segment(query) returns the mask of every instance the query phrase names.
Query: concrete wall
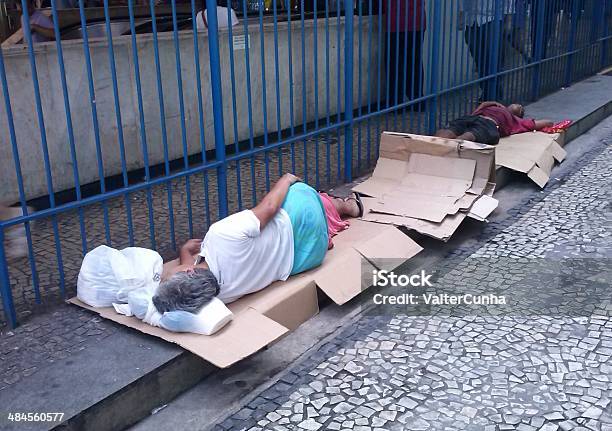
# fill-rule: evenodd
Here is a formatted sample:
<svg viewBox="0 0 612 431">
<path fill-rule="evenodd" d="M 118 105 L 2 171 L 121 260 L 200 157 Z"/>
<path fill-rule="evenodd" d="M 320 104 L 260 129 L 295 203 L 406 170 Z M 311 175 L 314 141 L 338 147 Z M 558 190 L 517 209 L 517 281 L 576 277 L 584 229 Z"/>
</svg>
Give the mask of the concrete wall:
<svg viewBox="0 0 612 431">
<path fill-rule="evenodd" d="M 301 22 L 293 20 L 291 35 L 294 125 L 299 132 L 303 123 L 303 90 L 306 95 L 307 122 L 315 120 L 315 96 L 318 92 L 319 118 L 326 116 L 327 88 L 329 84 L 329 107 L 331 115 L 344 110 L 344 18 L 338 23 L 336 16 L 329 16 L 329 46 L 326 52 L 326 27 L 324 19 L 318 19 L 316 48 L 318 87 L 315 92 L 314 65 L 315 53 L 313 20 L 305 21 L 305 55 L 302 56 Z M 27 199 L 48 194 L 28 53 L 25 46 L 19 45 L 3 50 L 6 66 Z M 55 192 L 69 189 L 75 186 L 69 145 L 57 53 L 55 42 L 36 44 L 35 53 Z M 81 184 L 99 180 L 95 135 L 89 98 L 87 73 L 82 41 L 75 40 L 62 42 Z M 423 38 L 424 92 L 429 88 L 431 41 L 438 40 L 440 50 L 439 65 L 440 90 L 471 80 L 475 71 L 461 32 L 457 28 L 458 2 L 448 1 L 442 15 L 442 30 L 433 36 L 431 0 L 426 3 L 428 30 Z M 235 97 L 238 141 L 249 139 L 249 111 L 247 92 L 244 27 L 241 22 L 233 31 L 234 41 L 230 43 L 227 30 L 220 31 L 220 51 L 226 146 L 235 143 L 232 98 Z M 101 150 L 105 176 L 122 173 L 107 40 L 91 39 L 90 45 Z M 137 93 L 131 36 L 114 37 L 114 47 L 122 125 L 128 170 L 144 167 Z M 150 166 L 164 161 L 164 150 L 152 35 L 141 35 L 137 37 L 146 136 Z M 174 41 L 172 33 L 159 33 L 158 38 L 169 159 L 182 158 L 183 151 Z M 358 17 L 354 18 L 354 107 L 367 104 L 367 88 L 378 88 L 378 16 L 373 17 L 371 53 L 369 57 L 370 18 L 364 15 L 360 29 Z M 185 107 L 186 144 L 190 155 L 201 152 L 200 129 L 192 31 L 179 32 L 182 84 Z M 249 55 L 253 136 L 263 136 L 262 41 L 258 23 L 249 25 Z M 0 189 L 0 202 L 14 202 L 19 199 L 4 103 L 0 100 Z M 263 56 L 265 66 L 267 127 L 268 132 L 277 131 L 276 80 L 273 23 L 264 23 Z M 289 35 L 287 22 L 278 22 L 279 85 L 281 129 L 290 127 Z M 198 34 L 204 129 L 206 149 L 214 149 L 214 139 L 207 32 Z M 234 56 L 235 92 L 233 97 L 230 76 L 230 49 Z M 386 76 L 383 57 L 381 83 L 384 95 Z M 360 69 L 362 74 L 361 98 L 357 93 Z M 359 34 L 362 38 L 361 69 L 359 63 Z M 306 76 L 302 76 L 302 57 L 305 61 Z M 327 52 L 329 56 L 329 75 L 326 70 Z M 372 102 L 377 96 L 376 91 L 371 91 Z M 340 104 L 338 108 L 338 86 L 340 86 Z M 383 56 L 386 37 L 382 37 Z"/>
<path fill-rule="evenodd" d="M 4 50 L 4 54 L 27 198 L 48 194 L 28 53 L 23 45 Z M 54 191 L 59 191 L 75 187 L 56 48 L 53 42 L 35 45 L 35 51 L 47 140 L 52 170 Z M 66 41 L 62 43 L 81 184 L 99 179 L 95 137 L 88 88 L 87 70 L 81 41 Z M 121 173 L 120 155 L 107 41 L 91 39 L 90 45 L 101 150 L 105 176 Z M 130 36 L 114 38 L 114 46 L 122 124 L 128 170 L 143 167 L 143 156 L 133 55 Z M 138 36 L 138 54 L 142 87 L 145 126 L 150 164 L 164 162 L 164 150 L 152 35 Z M 302 73 L 301 23 L 293 21 L 291 34 L 294 123 L 297 127 L 303 123 L 303 90 L 305 85 L 307 122 L 315 119 L 314 53 L 314 27 L 311 20 L 305 23 L 305 77 Z M 183 151 L 174 41 L 171 33 L 160 33 L 158 37 L 169 159 L 182 158 Z M 201 149 L 193 38 L 191 30 L 179 34 L 183 96 L 185 105 L 186 142 L 189 154 L 198 153 Z M 338 28 L 336 19 L 329 19 L 329 104 L 332 115 L 343 109 L 344 31 L 343 18 Z M 253 135 L 263 135 L 262 39 L 258 24 L 249 25 L 249 44 Z M 234 42 L 231 46 L 234 55 L 238 140 L 249 139 L 249 125 L 246 70 L 243 28 L 242 24 L 234 28 Z M 0 100 L 0 201 L 15 202 L 18 198 L 17 187 L 4 103 Z M 263 53 L 266 81 L 267 128 L 269 132 L 277 130 L 274 37 L 273 25 L 266 23 L 263 34 Z M 282 21 L 278 26 L 279 85 L 280 98 L 281 130 L 290 127 L 290 100 L 288 24 Z M 207 32 L 198 34 L 205 139 L 208 150 L 214 148 L 214 141 Z M 226 144 L 234 143 L 234 122 L 230 73 L 230 46 L 227 31 L 220 33 L 220 48 Z M 317 41 L 319 118 L 326 114 L 326 57 L 325 20 L 319 20 Z M 367 71 L 376 70 L 378 49 L 374 45 L 370 59 L 364 46 L 362 53 L 363 80 L 361 102 L 366 103 Z M 358 78 L 358 46 L 356 41 L 354 58 L 355 82 Z M 367 41 L 369 28 L 365 25 L 361 30 L 363 39 Z M 377 73 L 370 73 L 370 86 L 377 81 Z M 354 90 L 355 108 L 359 103 L 356 84 Z M 337 94 L 338 84 L 341 88 L 339 108 Z M 337 45 L 338 30 L 340 34 L 340 51 Z M 340 82 L 336 79 L 340 68 Z M 355 42 L 359 36 L 355 29 Z"/>
</svg>

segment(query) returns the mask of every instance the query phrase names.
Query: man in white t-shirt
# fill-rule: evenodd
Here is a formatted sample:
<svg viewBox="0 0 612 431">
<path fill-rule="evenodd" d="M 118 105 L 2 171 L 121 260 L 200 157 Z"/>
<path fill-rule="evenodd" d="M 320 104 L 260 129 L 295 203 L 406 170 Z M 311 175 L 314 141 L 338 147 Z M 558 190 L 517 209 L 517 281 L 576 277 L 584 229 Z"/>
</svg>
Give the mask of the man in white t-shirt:
<svg viewBox="0 0 612 431">
<path fill-rule="evenodd" d="M 358 195 L 345 199 L 333 198 L 323 193 L 318 193 L 291 174 L 285 174 L 256 207 L 232 215 L 213 224 L 208 231 L 203 241 L 195 239 L 188 241 L 182 248 L 180 254 L 180 264 L 165 276 L 152 301 L 159 312 L 179 310 L 198 312 L 214 295 L 226 303 L 233 302 L 242 296 L 262 289 L 277 280 L 286 280 L 289 276 L 315 267 L 321 264 L 327 250 L 332 246 L 331 237 L 349 225 L 341 218 L 362 216 L 363 208 Z"/>
</svg>

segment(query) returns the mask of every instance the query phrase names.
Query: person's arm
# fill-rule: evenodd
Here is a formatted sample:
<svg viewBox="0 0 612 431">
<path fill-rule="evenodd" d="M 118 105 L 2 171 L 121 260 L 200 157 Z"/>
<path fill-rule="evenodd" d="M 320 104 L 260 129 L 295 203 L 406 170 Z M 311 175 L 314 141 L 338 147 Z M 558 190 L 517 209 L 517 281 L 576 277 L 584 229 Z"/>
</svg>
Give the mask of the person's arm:
<svg viewBox="0 0 612 431">
<path fill-rule="evenodd" d="M 535 126 L 535 130 L 537 131 L 541 130 L 546 127 L 550 127 L 554 125 L 554 122 L 550 120 L 543 119 L 541 120 L 534 120 Z"/>
<path fill-rule="evenodd" d="M 48 28 L 35 24 L 31 24 L 31 31 L 33 31 L 46 37 L 49 39 L 55 39 L 55 33 L 53 28 Z"/>
<path fill-rule="evenodd" d="M 182 246 L 180 252 L 179 256 L 179 260 L 181 265 L 194 264 L 195 260 L 195 257 L 199 254 L 202 242 L 202 239 L 190 239 Z"/>
<path fill-rule="evenodd" d="M 260 223 L 260 231 L 264 229 L 264 228 L 280 209 L 284 201 L 289 189 L 289 187 L 300 179 L 291 174 L 288 173 L 281 177 L 269 192 L 256 207 L 253 208 L 252 211 L 258 219 Z"/>
<path fill-rule="evenodd" d="M 482 102 L 473 112 L 474 113 L 491 106 L 496 106 L 503 107 L 505 106 L 495 101 L 484 101 L 486 102 Z"/>
</svg>

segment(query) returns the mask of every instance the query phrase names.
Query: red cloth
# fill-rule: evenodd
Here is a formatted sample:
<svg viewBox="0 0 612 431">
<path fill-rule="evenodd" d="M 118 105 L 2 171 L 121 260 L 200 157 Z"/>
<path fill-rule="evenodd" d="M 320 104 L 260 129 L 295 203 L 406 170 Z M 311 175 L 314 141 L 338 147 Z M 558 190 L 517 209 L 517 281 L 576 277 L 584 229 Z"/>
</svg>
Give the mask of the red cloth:
<svg viewBox="0 0 612 431">
<path fill-rule="evenodd" d="M 424 0 L 383 0 L 383 10 L 385 14 L 384 23 L 391 26 L 386 31 L 393 32 L 421 31 L 426 29 L 426 18 L 424 8 Z M 398 11 L 398 2 L 399 4 L 399 27 L 397 21 Z M 387 15 L 388 9 L 390 12 L 390 24 Z"/>
<path fill-rule="evenodd" d="M 326 193 L 320 192 L 319 194 L 324 207 L 326 217 L 327 221 L 328 233 L 328 249 L 331 249 L 333 247 L 333 243 L 332 238 L 339 232 L 349 228 L 350 223 L 342 219 L 332 202 L 332 198 Z"/>
<path fill-rule="evenodd" d="M 553 134 L 555 133 L 559 133 L 567 129 L 573 123 L 572 120 L 564 120 L 558 123 L 557 123 L 552 126 L 543 128 L 541 131 L 545 133 Z"/>
<path fill-rule="evenodd" d="M 526 119 L 515 116 L 505 107 L 494 106 L 490 106 L 482 109 L 478 109 L 472 114 L 489 117 L 497 123 L 499 131 L 501 137 L 504 137 L 520 133 L 534 131 L 535 129 L 535 119 Z"/>
</svg>

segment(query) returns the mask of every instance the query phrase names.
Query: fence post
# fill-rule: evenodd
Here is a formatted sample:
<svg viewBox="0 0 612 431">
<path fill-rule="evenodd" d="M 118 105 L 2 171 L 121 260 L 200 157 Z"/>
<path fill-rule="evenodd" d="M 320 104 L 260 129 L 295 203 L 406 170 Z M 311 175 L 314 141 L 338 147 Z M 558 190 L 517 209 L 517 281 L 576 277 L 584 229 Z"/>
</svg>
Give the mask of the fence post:
<svg viewBox="0 0 612 431">
<path fill-rule="evenodd" d="M 607 66 L 607 40 L 608 32 L 608 18 L 612 11 L 612 5 L 611 0 L 604 0 L 604 4 L 602 16 L 601 35 L 602 39 L 601 44 L 601 64 L 600 68 L 603 69 Z"/>
<path fill-rule="evenodd" d="M 352 181 L 353 142 L 353 52 L 354 48 L 353 43 L 353 23 L 354 5 L 353 0 L 344 0 L 345 14 L 345 65 L 344 63 L 345 94 L 344 119 L 347 123 L 344 128 L 345 137 L 344 148 L 345 157 L 344 170 L 344 178 L 347 183 Z"/>
<path fill-rule="evenodd" d="M 545 15 L 545 1 L 540 1 L 536 3 L 538 7 L 537 10 L 530 11 L 530 14 L 536 14 L 535 20 L 532 16 L 529 22 L 534 23 L 540 23 L 537 28 L 535 50 L 533 57 L 535 64 L 532 80 L 532 100 L 536 100 L 540 94 L 541 63 L 544 49 L 544 33 L 547 23 L 545 23 L 546 16 Z"/>
<path fill-rule="evenodd" d="M 8 266 L 5 253 L 4 242 L 4 227 L 0 226 L 0 292 L 2 299 L 4 313 L 10 327 L 14 329 L 17 325 L 17 320 L 12 295 L 8 270 Z"/>
<path fill-rule="evenodd" d="M 215 0 L 206 0 L 207 12 L 208 34 L 211 80 L 215 145 L 216 161 L 222 163 L 217 168 L 218 207 L 219 213 L 219 218 L 225 218 L 228 214 L 227 189 L 227 173 L 226 156 L 224 136 L 224 130 L 223 109 L 221 80 L 217 12 L 217 5 Z"/>
<path fill-rule="evenodd" d="M 439 75 L 439 55 L 440 45 L 441 13 L 441 0 L 434 0 L 432 3 L 434 11 L 432 25 L 431 25 L 433 33 L 430 65 L 431 65 L 428 90 L 429 96 L 433 96 L 429 105 L 428 114 L 429 114 L 428 123 L 429 132 L 432 136 L 437 129 L 436 124 L 438 105 Z"/>
<path fill-rule="evenodd" d="M 489 69 L 487 72 L 490 77 L 487 82 L 488 92 L 490 100 L 497 100 L 498 98 L 503 98 L 503 95 L 497 94 L 500 68 L 500 51 L 505 48 L 501 42 L 502 34 L 504 23 L 503 8 L 502 8 L 504 0 L 495 0 L 494 8 L 495 22 L 493 37 L 489 42 L 489 50 L 490 54 Z M 501 59 L 504 58 L 502 54 Z"/>
<path fill-rule="evenodd" d="M 579 18 L 580 8 L 580 2 L 577 0 L 573 0 L 572 5 L 572 19 L 567 52 L 570 53 L 568 57 L 565 73 L 565 85 L 566 87 L 570 85 L 572 81 L 573 70 L 573 63 L 574 53 L 571 52 L 575 49 L 575 42 Z"/>
</svg>

